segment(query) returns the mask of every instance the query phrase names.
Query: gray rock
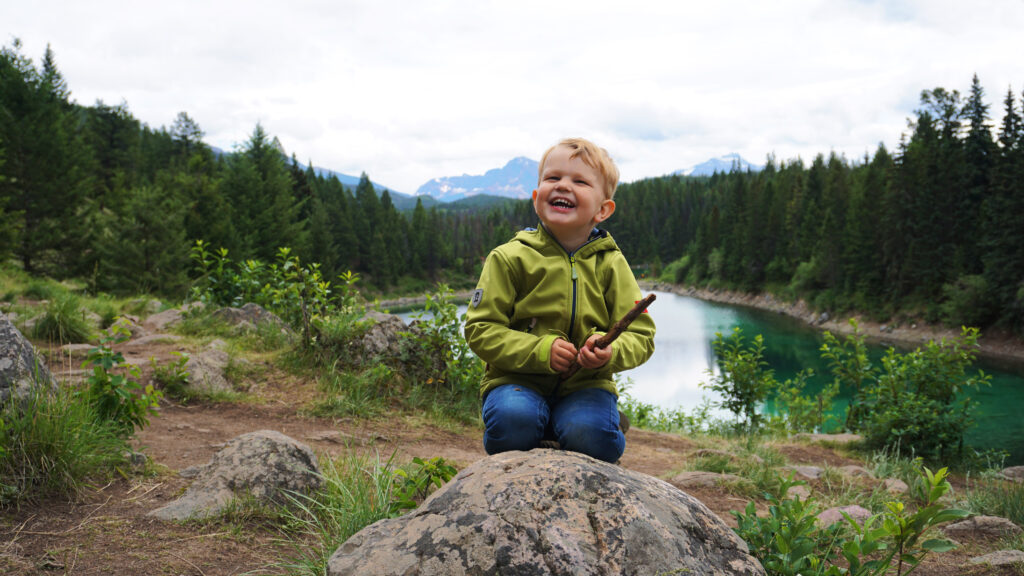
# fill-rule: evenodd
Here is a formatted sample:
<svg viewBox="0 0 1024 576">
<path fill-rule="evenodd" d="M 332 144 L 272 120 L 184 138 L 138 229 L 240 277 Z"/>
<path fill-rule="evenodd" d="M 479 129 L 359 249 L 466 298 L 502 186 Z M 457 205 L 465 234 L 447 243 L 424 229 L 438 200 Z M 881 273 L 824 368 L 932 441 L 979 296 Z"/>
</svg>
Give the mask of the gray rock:
<svg viewBox="0 0 1024 576">
<path fill-rule="evenodd" d="M 167 328 L 181 322 L 183 317 L 181 310 L 172 308 L 149 316 L 143 322 L 143 327 L 150 332 L 162 332 Z"/>
<path fill-rule="evenodd" d="M 975 516 L 942 528 L 943 533 L 951 537 L 959 538 L 980 537 L 992 538 L 1016 535 L 1021 533 L 1022 529 L 1011 521 L 1005 518 L 993 516 Z"/>
<path fill-rule="evenodd" d="M 320 473 L 315 455 L 308 447 L 277 431 L 263 430 L 242 435 L 232 440 L 205 465 L 193 470 L 195 480 L 178 500 L 149 513 L 150 516 L 165 520 L 183 520 L 191 518 L 204 518 L 216 514 L 236 497 L 251 497 L 261 501 L 279 500 L 281 491 L 302 492 L 318 488 L 321 484 Z"/>
<path fill-rule="evenodd" d="M 795 439 L 805 440 L 818 443 L 844 445 L 862 441 L 863 437 L 859 435 L 847 433 L 835 434 L 821 434 L 801 433 L 794 436 Z"/>
<path fill-rule="evenodd" d="M 213 316 L 231 325 L 238 326 L 242 326 L 249 330 L 253 329 L 258 325 L 264 323 L 269 323 L 281 329 L 286 329 L 285 323 L 277 316 L 255 303 L 246 303 L 240 308 L 230 307 L 220 308 L 212 313 Z"/>
<path fill-rule="evenodd" d="M 686 574 L 690 575 L 765 574 L 761 566 L 748 552 L 747 546 L 722 520 L 694 498 L 660 480 L 572 452 L 535 450 L 528 452 L 507 452 L 479 460 L 429 497 L 419 508 L 400 518 L 381 520 L 351 537 L 330 557 L 327 574 L 334 576 L 363 574 L 441 576 L 518 574 L 522 576 L 556 574 L 593 575 Z"/>
<path fill-rule="evenodd" d="M 379 356 L 392 356 L 398 354 L 401 341 L 400 333 L 409 331 L 409 326 L 397 315 L 387 314 L 371 310 L 366 313 L 365 318 L 374 322 L 364 335 L 359 345 L 360 349 L 357 353 L 367 359 Z"/>
<path fill-rule="evenodd" d="M 1024 482 L 1024 466 L 1012 466 L 1014 467 L 1009 467 L 1002 470 L 1002 475 L 1007 478 L 1017 482 Z"/>
<path fill-rule="evenodd" d="M 811 493 L 810 489 L 806 485 L 800 484 L 798 485 L 790 486 L 787 490 L 786 497 L 790 499 L 798 499 L 805 500 L 810 497 Z"/>
<path fill-rule="evenodd" d="M 845 521 L 843 514 L 844 512 L 860 525 L 865 520 L 873 515 L 870 511 L 858 505 L 848 505 L 850 506 L 835 507 L 827 509 L 817 515 L 820 526 L 826 527 L 840 521 Z"/>
<path fill-rule="evenodd" d="M 230 362 L 230 358 L 227 352 L 217 347 L 212 347 L 190 356 L 184 367 L 189 376 L 186 391 L 204 394 L 230 392 L 234 389 L 224 376 L 226 368 Z"/>
<path fill-rule="evenodd" d="M 1001 567 L 1005 566 L 1010 567 L 1017 565 L 1024 564 L 1024 551 L 1016 550 L 1001 550 L 970 559 L 969 565 L 987 565 L 993 567 Z"/>
<path fill-rule="evenodd" d="M 737 475 L 704 471 L 686 471 L 675 475 L 670 479 L 670 483 L 681 488 L 706 487 L 713 487 L 728 482 L 741 482 L 746 480 Z"/>
<path fill-rule="evenodd" d="M 149 333 L 139 324 L 139 320 L 137 317 L 129 315 L 124 315 L 119 317 L 113 322 L 112 327 L 115 326 L 121 327 L 130 334 L 130 338 L 135 339 L 144 337 Z"/>
<path fill-rule="evenodd" d="M 883 481 L 882 486 L 888 493 L 896 495 L 905 494 L 909 491 L 909 486 L 902 480 L 895 478 L 888 478 Z"/>
<path fill-rule="evenodd" d="M 873 474 L 868 470 L 862 466 L 850 465 L 840 466 L 838 470 L 844 475 L 854 477 L 873 478 Z"/>
<path fill-rule="evenodd" d="M 784 470 L 794 472 L 799 476 L 801 476 L 807 479 L 817 479 L 823 474 L 824 470 L 821 468 L 816 466 L 802 465 L 790 465 L 781 467 Z"/>
<path fill-rule="evenodd" d="M 41 388 L 48 392 L 56 391 L 56 383 L 44 360 L 36 352 L 32 345 L 8 319 L 5 315 L 0 314 L 0 406 L 13 397 L 18 402 L 22 402 L 29 398 L 35 390 Z"/>
</svg>

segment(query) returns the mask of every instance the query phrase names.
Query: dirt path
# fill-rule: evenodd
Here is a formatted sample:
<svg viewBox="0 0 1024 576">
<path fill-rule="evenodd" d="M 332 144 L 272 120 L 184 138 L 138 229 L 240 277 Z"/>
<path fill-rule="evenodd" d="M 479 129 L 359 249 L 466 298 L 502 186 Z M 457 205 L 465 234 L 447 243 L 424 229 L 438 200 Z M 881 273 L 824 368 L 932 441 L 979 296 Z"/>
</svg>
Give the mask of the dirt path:
<svg viewBox="0 0 1024 576">
<path fill-rule="evenodd" d="M 270 565 L 292 554 L 271 527 L 250 523 L 169 523 L 150 518 L 145 514 L 176 499 L 190 483 L 176 474 L 182 469 L 203 464 L 230 439 L 254 430 L 274 429 L 310 445 L 322 459 L 354 450 L 378 455 L 384 461 L 394 453 L 401 464 L 416 456 L 427 458 L 439 456 L 461 468 L 484 456 L 478 429 L 446 430 L 412 417 L 371 420 L 314 418 L 303 415 L 300 408 L 316 392 L 312 384 L 269 369 L 242 402 L 188 405 L 166 402 L 133 443 L 155 463 L 156 475 L 118 475 L 107 484 L 88 491 L 76 502 L 48 501 L 0 513 L 0 574 L 47 575 L 159 574 L 197 576 L 281 573 Z M 628 433 L 627 450 L 621 462 L 625 468 L 665 478 L 683 468 L 697 446 L 696 441 L 679 436 L 634 429 Z M 729 510 L 742 510 L 748 500 L 720 488 L 687 489 L 731 525 L 736 525 Z M 778 447 L 793 463 L 839 464 L 853 461 L 822 446 L 801 444 Z M 964 550 L 923 565 L 917 572 L 926 575 L 963 573 L 957 569 L 967 557 Z M 183 346 L 178 342 L 157 341 L 131 351 L 137 357 L 169 358 Z"/>
</svg>

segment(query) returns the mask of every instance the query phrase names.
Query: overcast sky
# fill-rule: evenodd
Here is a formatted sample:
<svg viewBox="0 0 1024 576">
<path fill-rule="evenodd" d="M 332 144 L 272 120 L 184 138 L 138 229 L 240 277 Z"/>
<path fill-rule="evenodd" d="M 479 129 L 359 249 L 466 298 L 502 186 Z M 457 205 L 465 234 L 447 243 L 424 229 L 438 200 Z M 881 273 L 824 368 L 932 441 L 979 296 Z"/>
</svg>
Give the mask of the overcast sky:
<svg viewBox="0 0 1024 576">
<path fill-rule="evenodd" d="M 608 149 L 619 165 L 624 181 L 666 174 L 733 151 L 758 164 L 771 152 L 781 161 L 835 151 L 855 160 L 882 144 L 894 148 L 924 89 L 941 87 L 966 93 L 976 72 L 997 125 L 1006 91 L 1024 92 L 1024 0 L 814 1 L 517 1 L 193 1 L 4 1 L 0 6 L 2 45 L 20 37 L 24 53 L 38 63 L 48 43 L 76 101 L 82 105 L 126 103 L 135 117 L 152 127 L 169 126 L 181 110 L 199 122 L 207 143 L 229 150 L 244 142 L 259 122 L 301 161 L 355 175 L 365 171 L 374 181 L 408 194 L 433 177 L 482 173 L 520 155 L 538 159 L 545 148 L 565 136 L 586 136 Z"/>
</svg>

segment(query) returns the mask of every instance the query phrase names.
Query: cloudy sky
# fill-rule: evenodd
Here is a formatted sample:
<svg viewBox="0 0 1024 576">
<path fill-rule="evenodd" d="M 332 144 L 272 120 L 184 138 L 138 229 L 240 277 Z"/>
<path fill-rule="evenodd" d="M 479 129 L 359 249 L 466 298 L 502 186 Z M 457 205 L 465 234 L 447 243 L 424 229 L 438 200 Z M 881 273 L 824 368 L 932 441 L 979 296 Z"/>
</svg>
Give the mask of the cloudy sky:
<svg viewBox="0 0 1024 576">
<path fill-rule="evenodd" d="M 355 175 L 365 171 L 377 182 L 409 194 L 432 177 L 482 173 L 520 155 L 537 159 L 547 146 L 566 136 L 585 136 L 607 148 L 620 166 L 624 181 L 665 174 L 733 151 L 758 164 L 770 153 L 783 160 L 835 151 L 857 159 L 883 143 L 893 149 L 918 103 L 921 90 L 941 87 L 966 93 L 977 72 L 997 124 L 1006 91 L 1024 92 L 1024 0 L 914 1 L 795 0 L 757 1 L 450 0 L 426 1 L 205 0 L 147 1 L 38 0 L 0 4 L 2 45 L 20 37 L 24 52 L 38 63 L 48 43 L 79 104 L 126 102 L 134 116 L 153 127 L 167 126 L 184 110 L 204 129 L 207 143 L 229 150 L 244 142 L 258 122 L 302 161 Z"/>
</svg>

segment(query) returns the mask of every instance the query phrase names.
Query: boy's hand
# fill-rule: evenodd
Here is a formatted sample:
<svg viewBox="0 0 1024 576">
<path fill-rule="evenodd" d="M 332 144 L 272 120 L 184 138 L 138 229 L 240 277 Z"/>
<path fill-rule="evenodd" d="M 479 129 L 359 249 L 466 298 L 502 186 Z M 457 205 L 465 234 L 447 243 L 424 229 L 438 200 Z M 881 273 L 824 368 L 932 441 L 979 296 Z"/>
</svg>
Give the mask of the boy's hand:
<svg viewBox="0 0 1024 576">
<path fill-rule="evenodd" d="M 594 345 L 600 335 L 594 333 L 587 341 L 579 351 L 577 359 L 581 367 L 588 369 L 593 369 L 598 368 L 604 365 L 610 360 L 612 353 L 612 346 L 610 345 L 604 348 L 599 348 Z"/>
<path fill-rule="evenodd" d="M 576 359 L 578 351 L 571 343 L 561 338 L 558 338 L 553 341 L 550 352 L 550 365 L 553 370 L 560 373 L 567 371 L 574 360 Z"/>
</svg>

